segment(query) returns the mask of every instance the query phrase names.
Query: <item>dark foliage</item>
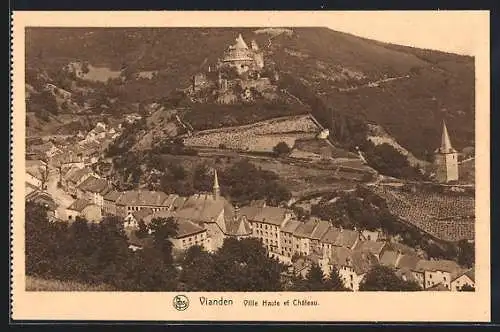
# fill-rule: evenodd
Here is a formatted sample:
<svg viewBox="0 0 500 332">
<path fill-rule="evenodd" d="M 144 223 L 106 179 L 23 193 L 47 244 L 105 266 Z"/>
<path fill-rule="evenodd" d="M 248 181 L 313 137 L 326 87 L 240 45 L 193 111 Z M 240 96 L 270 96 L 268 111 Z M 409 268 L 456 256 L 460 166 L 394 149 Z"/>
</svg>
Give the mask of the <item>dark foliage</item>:
<svg viewBox="0 0 500 332">
<path fill-rule="evenodd" d="M 417 283 L 405 281 L 398 277 L 391 268 L 383 266 L 378 265 L 373 267 L 366 275 L 363 279 L 360 285 L 360 291 L 417 291 L 421 290 L 420 286 Z"/>
</svg>

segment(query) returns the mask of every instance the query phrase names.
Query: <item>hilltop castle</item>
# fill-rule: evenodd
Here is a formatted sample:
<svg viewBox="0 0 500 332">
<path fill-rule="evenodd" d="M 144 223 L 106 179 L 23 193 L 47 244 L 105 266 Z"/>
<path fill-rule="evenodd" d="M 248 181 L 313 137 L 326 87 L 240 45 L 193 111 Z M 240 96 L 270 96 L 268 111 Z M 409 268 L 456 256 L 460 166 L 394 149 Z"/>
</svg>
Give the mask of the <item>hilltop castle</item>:
<svg viewBox="0 0 500 332">
<path fill-rule="evenodd" d="M 264 67 L 264 60 L 262 51 L 259 48 L 255 40 L 252 40 L 250 49 L 247 45 L 240 33 L 235 41 L 235 43 L 227 48 L 222 59 L 219 59 L 217 66 L 218 69 L 227 68 L 234 68 L 239 76 L 249 72 L 260 72 Z"/>
<path fill-rule="evenodd" d="M 276 87 L 272 84 L 272 80 L 278 80 L 277 72 L 270 77 L 265 77 L 264 70 L 265 66 L 263 53 L 255 40 L 251 41 L 250 48 L 240 33 L 233 43 L 228 47 L 214 65 L 209 65 L 205 70 L 194 75 L 189 91 L 192 98 L 204 102 L 211 100 L 223 104 L 229 104 L 239 102 L 251 102 L 259 97 L 263 97 L 267 99 L 274 99 Z"/>
<path fill-rule="evenodd" d="M 459 177 L 458 166 L 458 154 L 456 150 L 452 147 L 447 128 L 445 123 L 443 120 L 443 128 L 441 141 L 441 145 L 435 152 L 436 180 L 441 183 L 446 183 L 452 181 L 458 181 Z"/>
</svg>

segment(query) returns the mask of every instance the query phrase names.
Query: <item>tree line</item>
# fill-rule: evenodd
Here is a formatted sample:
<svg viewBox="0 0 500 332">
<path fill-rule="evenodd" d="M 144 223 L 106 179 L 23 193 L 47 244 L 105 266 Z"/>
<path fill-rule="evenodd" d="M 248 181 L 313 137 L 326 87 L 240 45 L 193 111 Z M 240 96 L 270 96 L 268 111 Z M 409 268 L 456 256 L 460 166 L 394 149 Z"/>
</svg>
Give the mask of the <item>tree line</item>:
<svg viewBox="0 0 500 332">
<path fill-rule="evenodd" d="M 104 217 L 100 223 L 88 223 L 85 219 L 79 218 L 71 224 L 48 222 L 46 208 L 34 203 L 26 203 L 26 275 L 65 281 L 76 281 L 91 285 L 107 284 L 116 290 L 125 291 L 172 291 L 176 290 L 199 291 L 346 291 L 336 269 L 326 276 L 317 264 L 312 265 L 305 277 L 297 276 L 276 259 L 270 258 L 260 240 L 254 238 L 238 239 L 226 238 L 221 248 L 214 252 L 208 252 L 198 246 L 194 246 L 180 254 L 174 252 L 171 240 L 177 233 L 177 225 L 172 218 L 155 218 L 149 225 L 141 227 L 136 234 L 137 238 L 150 240 L 144 242 L 143 249 L 134 251 L 130 250 L 128 237 L 123 227 L 123 220 L 118 217 Z M 402 290 L 409 287 L 398 280 L 393 271 L 374 269 L 365 283 L 368 291 L 372 286 L 390 290 Z M 373 285 L 371 278 L 388 281 L 386 283 Z"/>
</svg>

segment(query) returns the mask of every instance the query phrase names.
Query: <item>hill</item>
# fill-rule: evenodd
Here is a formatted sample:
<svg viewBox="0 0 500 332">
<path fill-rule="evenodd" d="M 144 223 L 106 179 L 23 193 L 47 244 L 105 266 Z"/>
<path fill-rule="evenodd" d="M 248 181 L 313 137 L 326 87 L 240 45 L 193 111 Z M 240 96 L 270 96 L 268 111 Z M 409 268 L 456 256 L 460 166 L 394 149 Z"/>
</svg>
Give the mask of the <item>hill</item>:
<svg viewBox="0 0 500 332">
<path fill-rule="evenodd" d="M 26 37 L 27 68 L 42 68 L 51 73 L 74 61 L 89 62 L 91 70 L 100 70 L 99 75 L 108 75 L 112 83 L 118 72 L 126 78 L 125 82 L 114 82 L 109 90 L 123 103 L 148 103 L 166 98 L 176 89 L 188 86 L 192 76 L 206 64 L 214 62 L 240 32 L 245 39 L 255 39 L 264 50 L 266 63 L 276 67 L 282 75 L 280 87 L 311 108 L 316 117 L 327 127 L 341 120 L 332 120 L 335 114 L 344 114 L 380 125 L 404 147 L 422 160 L 437 147 L 439 142 L 441 121 L 444 117 L 456 149 L 474 145 L 474 58 L 382 43 L 323 28 L 260 29 L 242 28 L 216 28 L 212 29 L 184 28 L 167 29 L 155 28 L 120 29 L 116 28 L 70 28 L 66 29 L 44 28 L 29 28 Z M 338 126 L 332 136 L 338 135 Z"/>
</svg>

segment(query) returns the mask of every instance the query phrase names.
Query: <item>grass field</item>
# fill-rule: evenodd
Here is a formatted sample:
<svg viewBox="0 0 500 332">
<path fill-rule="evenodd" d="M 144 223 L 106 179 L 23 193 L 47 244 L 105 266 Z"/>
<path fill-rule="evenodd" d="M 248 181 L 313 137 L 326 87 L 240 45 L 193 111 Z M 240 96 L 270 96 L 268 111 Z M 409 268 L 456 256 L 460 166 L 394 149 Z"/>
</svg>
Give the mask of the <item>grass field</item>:
<svg viewBox="0 0 500 332">
<path fill-rule="evenodd" d="M 113 291 L 112 287 L 106 284 L 94 285 L 70 281 L 65 281 L 49 279 L 44 279 L 39 277 L 29 276 L 25 276 L 25 285 L 26 291 Z"/>
</svg>

